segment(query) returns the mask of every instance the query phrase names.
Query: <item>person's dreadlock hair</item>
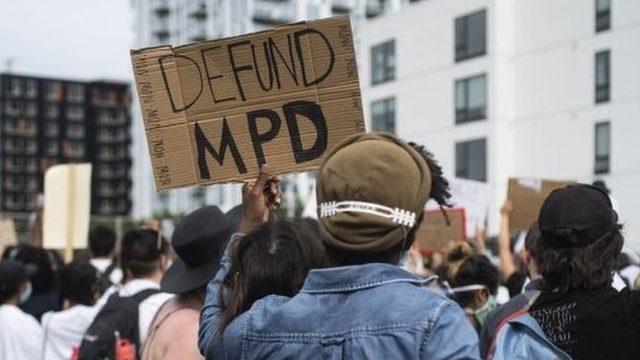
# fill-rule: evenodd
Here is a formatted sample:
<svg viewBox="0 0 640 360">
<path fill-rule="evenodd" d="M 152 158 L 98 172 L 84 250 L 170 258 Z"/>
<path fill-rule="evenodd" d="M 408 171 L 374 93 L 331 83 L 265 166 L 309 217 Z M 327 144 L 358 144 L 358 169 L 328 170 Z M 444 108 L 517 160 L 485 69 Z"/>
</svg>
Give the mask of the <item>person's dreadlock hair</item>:
<svg viewBox="0 0 640 360">
<path fill-rule="evenodd" d="M 432 153 L 428 151 L 425 147 L 414 142 L 407 143 L 422 156 L 426 163 L 431 173 L 432 182 L 429 197 L 435 201 L 439 206 L 446 218 L 446 213 L 444 213 L 444 207 L 451 207 L 450 201 L 451 197 L 449 183 L 443 174 L 442 168 L 434 157 Z"/>
</svg>

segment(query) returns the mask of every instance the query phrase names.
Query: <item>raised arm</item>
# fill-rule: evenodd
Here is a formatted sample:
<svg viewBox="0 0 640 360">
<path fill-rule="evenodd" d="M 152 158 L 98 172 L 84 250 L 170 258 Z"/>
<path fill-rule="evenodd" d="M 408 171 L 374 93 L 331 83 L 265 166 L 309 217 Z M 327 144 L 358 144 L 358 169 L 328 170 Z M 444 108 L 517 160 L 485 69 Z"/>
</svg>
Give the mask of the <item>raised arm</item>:
<svg viewBox="0 0 640 360">
<path fill-rule="evenodd" d="M 231 339 L 229 344 L 221 344 L 222 338 L 218 331 L 220 316 L 225 307 L 225 303 L 231 291 L 222 285 L 231 267 L 229 252 L 235 240 L 254 229 L 268 220 L 269 208 L 280 201 L 276 180 L 270 177 L 267 166 L 264 164 L 257 180 L 247 183 L 243 188 L 243 216 L 239 228 L 239 233 L 233 234 L 223 255 L 218 272 L 208 285 L 204 305 L 200 315 L 200 326 L 198 336 L 198 346 L 202 355 L 209 359 L 214 357 L 214 350 L 219 347 L 223 352 L 228 351 L 236 354 L 240 353 L 239 345 L 240 341 L 240 334 L 238 329 L 231 327 L 225 329 L 226 338 Z M 220 298 L 220 291 L 223 295 L 223 302 Z M 237 334 L 227 332 L 229 331 L 238 331 Z"/>
<path fill-rule="evenodd" d="M 510 248 L 510 218 L 512 207 L 510 200 L 506 200 L 500 210 L 501 216 L 501 227 L 499 237 L 499 255 L 502 275 L 505 280 L 509 278 L 516 270 L 513 258 L 513 255 Z"/>
</svg>

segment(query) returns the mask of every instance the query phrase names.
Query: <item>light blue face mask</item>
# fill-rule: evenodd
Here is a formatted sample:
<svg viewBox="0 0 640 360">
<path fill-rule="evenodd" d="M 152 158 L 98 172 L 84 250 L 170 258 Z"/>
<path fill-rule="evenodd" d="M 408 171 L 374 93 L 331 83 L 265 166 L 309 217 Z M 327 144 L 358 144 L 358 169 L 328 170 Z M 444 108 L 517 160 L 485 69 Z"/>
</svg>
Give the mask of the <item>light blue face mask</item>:
<svg viewBox="0 0 640 360">
<path fill-rule="evenodd" d="M 483 305 L 479 308 L 473 311 L 473 315 L 480 326 L 482 326 L 487 318 L 497 306 L 497 301 L 493 295 L 489 295 L 489 296 Z"/>
<path fill-rule="evenodd" d="M 25 288 L 25 290 L 20 294 L 19 299 L 19 304 L 21 305 L 28 301 L 32 294 L 33 289 L 32 286 L 31 282 L 27 282 Z"/>
</svg>

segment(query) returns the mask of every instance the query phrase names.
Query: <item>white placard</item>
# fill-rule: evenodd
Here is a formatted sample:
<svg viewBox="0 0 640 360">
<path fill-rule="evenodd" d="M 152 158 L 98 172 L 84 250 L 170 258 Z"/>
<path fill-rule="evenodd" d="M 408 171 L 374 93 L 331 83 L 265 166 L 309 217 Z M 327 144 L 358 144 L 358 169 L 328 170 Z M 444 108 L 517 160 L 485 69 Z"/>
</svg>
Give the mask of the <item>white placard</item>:
<svg viewBox="0 0 640 360">
<path fill-rule="evenodd" d="M 50 167 L 45 174 L 45 192 L 43 226 L 43 247 L 49 249 L 64 249 L 68 252 L 74 249 L 82 249 L 87 247 L 87 239 L 89 230 L 91 187 L 91 164 L 66 164 Z"/>
</svg>

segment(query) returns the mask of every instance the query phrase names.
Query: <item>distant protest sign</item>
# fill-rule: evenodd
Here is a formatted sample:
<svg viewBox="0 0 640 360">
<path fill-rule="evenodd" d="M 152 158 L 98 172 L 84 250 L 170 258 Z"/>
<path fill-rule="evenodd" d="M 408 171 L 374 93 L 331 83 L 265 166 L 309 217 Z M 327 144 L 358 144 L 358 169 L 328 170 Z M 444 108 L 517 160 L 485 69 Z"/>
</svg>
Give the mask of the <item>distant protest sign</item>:
<svg viewBox="0 0 640 360">
<path fill-rule="evenodd" d="M 574 183 L 571 181 L 565 181 L 549 180 L 529 178 L 510 178 L 508 184 L 508 193 L 507 198 L 511 201 L 513 208 L 510 219 L 510 231 L 527 230 L 534 221 L 537 220 L 539 211 L 542 204 L 552 190 Z"/>
<path fill-rule="evenodd" d="M 4 249 L 4 248 L 18 244 L 17 243 L 17 237 L 15 228 L 15 224 L 12 218 L 5 217 L 0 217 L 0 255 Z"/>
<path fill-rule="evenodd" d="M 418 228 L 416 235 L 416 242 L 420 250 L 424 252 L 446 251 L 451 243 L 466 240 L 465 221 L 465 209 L 446 209 L 447 218 L 446 219 L 442 211 L 438 210 L 425 210 L 424 219 Z"/>
<path fill-rule="evenodd" d="M 334 18 L 293 24 L 243 36 L 191 44 L 178 47 L 164 46 L 135 50 L 131 54 L 135 78 L 157 189 L 164 190 L 198 184 L 208 184 L 237 181 L 256 177 L 260 166 L 267 162 L 273 175 L 315 169 L 326 152 L 339 141 L 352 134 L 364 131 L 364 125 L 357 69 L 349 17 Z"/>
<path fill-rule="evenodd" d="M 44 192 L 45 191 L 43 226 L 43 247 L 49 249 L 56 249 L 65 250 L 65 260 L 70 262 L 73 249 L 82 249 L 87 247 L 87 239 L 89 230 L 91 187 L 91 164 L 65 164 L 50 167 L 45 174 Z"/>
</svg>

